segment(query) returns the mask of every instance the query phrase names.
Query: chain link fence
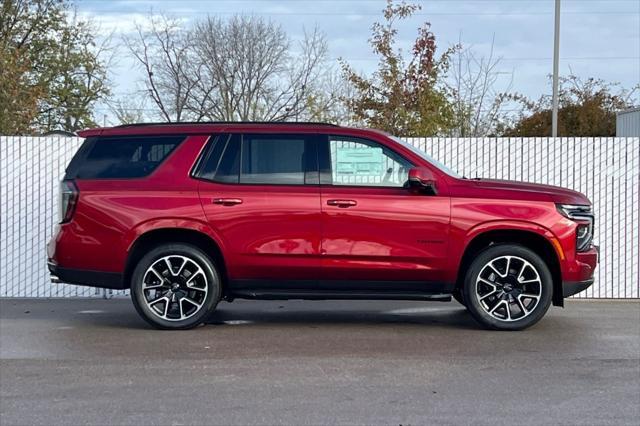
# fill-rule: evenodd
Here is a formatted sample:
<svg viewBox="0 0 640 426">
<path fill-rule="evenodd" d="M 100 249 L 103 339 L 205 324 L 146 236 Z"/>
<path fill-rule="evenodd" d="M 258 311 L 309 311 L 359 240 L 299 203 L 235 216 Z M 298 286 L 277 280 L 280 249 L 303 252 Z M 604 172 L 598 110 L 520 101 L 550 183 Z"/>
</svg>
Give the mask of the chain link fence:
<svg viewBox="0 0 640 426">
<path fill-rule="evenodd" d="M 592 200 L 596 215 L 595 242 L 600 245 L 602 260 L 597 270 L 595 284 L 575 298 L 638 298 L 640 285 L 640 230 L 639 226 L 640 138 L 409 138 L 409 142 L 466 176 L 518 180 L 562 186 L 584 193 Z M 0 137 L 0 297 L 97 297 L 122 293 L 84 287 L 50 283 L 46 263 L 45 244 L 50 239 L 58 218 L 58 186 L 67 164 L 82 142 L 80 138 L 58 137 Z"/>
</svg>

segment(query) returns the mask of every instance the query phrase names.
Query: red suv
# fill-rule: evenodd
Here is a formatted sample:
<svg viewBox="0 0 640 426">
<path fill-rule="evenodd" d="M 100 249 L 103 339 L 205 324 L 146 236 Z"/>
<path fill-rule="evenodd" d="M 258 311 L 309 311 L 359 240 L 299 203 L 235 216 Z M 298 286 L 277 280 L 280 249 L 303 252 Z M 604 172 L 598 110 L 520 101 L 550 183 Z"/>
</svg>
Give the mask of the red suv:
<svg viewBox="0 0 640 426">
<path fill-rule="evenodd" d="M 564 298 L 590 287 L 599 256 L 592 243 L 594 219 L 589 200 L 581 194 L 564 188 L 526 183 L 464 178 L 408 143 L 379 131 L 310 123 L 183 123 L 132 125 L 82 131 L 85 142 L 70 163 L 61 186 L 61 222 L 48 248 L 48 263 L 53 281 L 117 289 L 130 289 L 135 308 L 153 327 L 182 330 L 203 323 L 221 299 L 384 299 L 460 301 L 481 325 L 494 329 L 520 330 L 539 321 L 551 304 L 562 306 Z"/>
</svg>

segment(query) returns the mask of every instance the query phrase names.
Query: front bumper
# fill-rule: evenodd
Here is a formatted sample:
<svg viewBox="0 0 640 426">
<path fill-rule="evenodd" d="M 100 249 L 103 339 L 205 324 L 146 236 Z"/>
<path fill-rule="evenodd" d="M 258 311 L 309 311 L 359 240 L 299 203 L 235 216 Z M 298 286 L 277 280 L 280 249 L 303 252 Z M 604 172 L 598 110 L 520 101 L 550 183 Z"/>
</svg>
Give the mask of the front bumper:
<svg viewBox="0 0 640 426">
<path fill-rule="evenodd" d="M 590 287 L 594 282 L 594 278 L 591 278 L 585 281 L 569 282 L 566 281 L 562 283 L 563 291 L 563 297 L 565 298 L 574 295 L 583 291 Z"/>
<path fill-rule="evenodd" d="M 576 257 L 573 266 L 571 276 L 564 279 L 562 283 L 562 288 L 563 298 L 564 298 L 574 295 L 583 291 L 590 287 L 594 282 L 594 272 L 600 260 L 600 253 L 599 246 L 593 244 L 587 251 L 576 253 Z"/>
</svg>

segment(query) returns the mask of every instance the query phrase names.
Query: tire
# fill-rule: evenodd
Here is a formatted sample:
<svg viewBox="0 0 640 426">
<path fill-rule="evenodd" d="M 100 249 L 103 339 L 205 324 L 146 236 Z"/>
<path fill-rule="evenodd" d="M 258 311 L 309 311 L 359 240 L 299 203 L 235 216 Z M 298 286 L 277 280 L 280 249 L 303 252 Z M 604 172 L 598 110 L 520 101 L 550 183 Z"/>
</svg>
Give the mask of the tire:
<svg viewBox="0 0 640 426">
<path fill-rule="evenodd" d="M 221 283 L 220 276 L 212 260 L 200 249 L 192 245 L 175 243 L 158 246 L 146 254 L 138 263 L 133 272 L 131 282 L 131 297 L 136 310 L 149 324 L 158 329 L 189 329 L 202 324 L 213 311 L 221 298 Z"/>
<path fill-rule="evenodd" d="M 497 330 L 522 330 L 535 324 L 545 315 L 551 303 L 553 290 L 552 276 L 546 263 L 533 251 L 523 246 L 515 244 L 503 244 L 489 247 L 480 253 L 471 264 L 466 273 L 463 290 L 463 296 L 467 307 L 473 318 L 486 328 Z"/>
</svg>

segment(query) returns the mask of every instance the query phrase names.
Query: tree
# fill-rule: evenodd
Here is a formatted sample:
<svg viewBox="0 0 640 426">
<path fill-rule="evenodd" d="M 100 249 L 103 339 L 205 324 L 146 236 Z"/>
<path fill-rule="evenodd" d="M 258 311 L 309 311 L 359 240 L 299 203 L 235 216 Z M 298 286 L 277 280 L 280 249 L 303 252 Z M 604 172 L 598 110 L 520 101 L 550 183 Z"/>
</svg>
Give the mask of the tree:
<svg viewBox="0 0 640 426">
<path fill-rule="evenodd" d="M 142 96 L 138 96 L 135 92 L 125 97 L 108 101 L 109 108 L 111 112 L 115 117 L 118 123 L 122 125 L 140 123 L 145 121 L 145 114 L 147 97 Z"/>
<path fill-rule="evenodd" d="M 566 137 L 573 136 L 615 136 L 616 128 L 616 112 L 632 106 L 632 96 L 635 91 L 640 89 L 639 85 L 630 90 L 622 89 L 619 84 L 608 83 L 600 79 L 590 78 L 584 80 L 574 75 L 559 78 L 558 135 Z M 521 136 L 525 137 L 550 136 L 552 120 L 552 101 L 551 96 L 547 95 L 536 101 L 523 101 L 524 109 L 516 123 L 504 131 L 504 136 Z"/>
<path fill-rule="evenodd" d="M 9 52 L 3 49 L 0 55 L 0 135 L 23 134 L 30 132 L 31 125 L 37 114 L 37 102 L 44 90 L 41 86 L 29 76 L 30 64 L 15 52 Z"/>
<path fill-rule="evenodd" d="M 56 130 L 74 131 L 94 124 L 92 118 L 92 110 L 95 103 L 108 95 L 107 64 L 100 56 L 106 49 L 96 47 L 95 38 L 89 22 L 79 20 L 70 13 L 70 4 L 65 0 L 2 0 L 0 19 L 0 68 L 0 134 L 18 134 Z"/>
<path fill-rule="evenodd" d="M 494 51 L 495 36 L 487 57 L 477 55 L 471 47 L 463 48 L 460 41 L 458 51 L 452 56 L 450 71 L 450 90 L 454 112 L 454 125 L 450 135 L 457 137 L 482 137 L 495 135 L 497 131 L 505 126 L 512 119 L 509 111 L 506 107 L 521 99 L 521 95 L 510 93 L 513 81 L 513 72 L 500 72 L 501 58 L 495 56 Z M 510 78 L 501 91 L 497 87 L 500 82 L 500 76 L 506 73 Z"/>
<path fill-rule="evenodd" d="M 297 53 L 293 53 L 291 40 L 281 27 L 258 17 L 236 16 L 226 21 L 210 17 L 195 23 L 193 27 L 185 28 L 182 23 L 163 16 L 150 16 L 149 30 L 144 31 L 140 25 L 136 39 L 126 39 L 127 45 L 145 73 L 144 82 L 147 93 L 157 108 L 159 117 L 165 121 L 205 120 L 244 121 L 279 121 L 302 118 L 310 113 L 310 100 L 316 96 L 321 86 L 327 48 L 324 36 L 316 29 L 306 35 L 297 47 Z"/>
<path fill-rule="evenodd" d="M 0 19 L 0 134 L 24 134 L 30 131 L 32 123 L 38 112 L 38 100 L 44 95 L 46 88 L 36 70 L 43 69 L 40 59 L 43 52 L 48 52 L 48 43 L 46 29 L 56 27 L 60 17 L 58 1 L 42 1 L 34 2 L 2 0 Z"/>
<path fill-rule="evenodd" d="M 151 15 L 146 26 L 137 25 L 137 34 L 135 38 L 125 37 L 124 42 L 142 69 L 145 75 L 143 82 L 146 89 L 146 94 L 157 108 L 161 120 L 167 122 L 192 120 L 197 122 L 204 116 L 195 112 L 195 117 L 191 114 L 194 110 L 196 86 L 199 82 L 198 73 L 200 65 L 194 58 L 190 39 L 191 34 L 182 28 L 181 22 L 163 15 Z"/>
<path fill-rule="evenodd" d="M 61 129 L 72 132 L 89 127 L 97 126 L 93 114 L 93 109 L 97 101 L 107 98 L 110 94 L 108 70 L 111 61 L 106 57 L 110 51 L 108 44 L 110 38 L 106 38 L 100 45 L 96 44 L 95 37 L 91 31 L 91 23 L 87 21 L 80 21 L 75 15 L 67 17 L 69 25 L 61 28 L 56 45 L 55 60 L 51 61 L 48 69 L 44 72 L 48 88 L 48 96 L 42 98 L 39 105 L 39 113 L 35 121 L 37 128 L 46 130 Z"/>
<path fill-rule="evenodd" d="M 315 90 L 307 96 L 307 105 L 306 109 L 300 117 L 301 120 L 332 123 L 340 125 L 358 125 L 353 119 L 352 112 L 347 104 L 346 100 L 354 98 L 354 89 L 352 85 L 343 78 L 341 70 L 334 67 L 327 66 L 325 72 L 315 79 Z"/>
<path fill-rule="evenodd" d="M 448 67 L 450 57 L 456 47 L 450 48 L 437 59 L 436 54 L 436 38 L 427 21 L 418 30 L 418 35 L 412 47 L 410 60 L 406 63 L 402 49 L 395 49 L 397 32 L 396 21 L 410 17 L 420 6 L 403 2 L 398 4 L 388 0 L 386 8 L 383 10 L 384 22 L 375 23 L 372 28 L 372 35 L 369 41 L 374 53 L 380 57 L 377 70 L 369 77 L 358 74 L 342 59 L 341 63 L 345 79 L 354 87 L 355 95 L 353 99 L 346 99 L 347 104 L 353 111 L 354 119 L 368 126 L 378 128 L 397 135 L 410 136 L 424 136 L 440 134 L 446 132 L 454 125 L 453 108 L 448 98 L 447 89 L 441 80 Z"/>
<path fill-rule="evenodd" d="M 307 109 L 307 99 L 314 91 L 314 83 L 321 71 L 321 65 L 326 56 L 327 46 L 323 35 L 316 29 L 309 33 L 305 32 L 304 38 L 297 47 L 299 54 L 292 54 L 291 40 L 280 26 L 257 17 L 235 16 L 226 22 L 210 17 L 196 24 L 193 35 L 197 53 L 204 63 L 204 80 L 215 82 L 217 87 L 212 93 L 214 99 L 206 118 L 224 120 L 249 120 L 280 121 L 298 118 Z"/>
</svg>

